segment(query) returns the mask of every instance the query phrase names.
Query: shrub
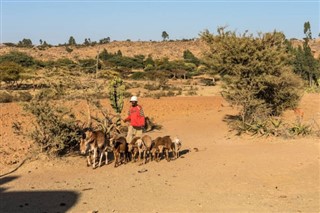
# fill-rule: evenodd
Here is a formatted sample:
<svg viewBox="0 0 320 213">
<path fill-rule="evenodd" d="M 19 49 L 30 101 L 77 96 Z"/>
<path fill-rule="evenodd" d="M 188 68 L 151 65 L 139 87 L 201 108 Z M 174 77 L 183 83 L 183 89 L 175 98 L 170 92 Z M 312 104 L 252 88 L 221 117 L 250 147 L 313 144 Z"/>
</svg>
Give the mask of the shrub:
<svg viewBox="0 0 320 213">
<path fill-rule="evenodd" d="M 154 90 L 159 90 L 160 88 L 160 86 L 155 84 L 150 84 L 148 83 L 144 85 L 144 89 L 151 90 L 151 91 Z"/>
<path fill-rule="evenodd" d="M 198 66 L 200 64 L 200 60 L 194 56 L 194 55 L 191 51 L 187 50 L 186 49 L 183 53 L 183 60 L 184 58 L 185 62 L 192 63 Z"/>
<path fill-rule="evenodd" d="M 16 47 L 17 45 L 15 43 L 7 42 L 2 43 L 6 46 L 11 47 Z"/>
<path fill-rule="evenodd" d="M 112 54 L 109 54 L 107 50 L 104 48 L 103 50 L 99 55 L 99 59 L 103 60 L 104 61 L 105 61 L 112 57 Z"/>
<path fill-rule="evenodd" d="M 133 80 L 143 80 L 145 77 L 145 73 L 143 72 L 136 72 L 132 74 L 131 77 Z"/>
<path fill-rule="evenodd" d="M 149 94 L 145 97 L 151 97 L 155 99 L 160 99 L 162 97 L 166 97 L 166 92 L 164 91 L 160 91 L 155 93 Z"/>
<path fill-rule="evenodd" d="M 153 65 L 151 64 L 147 64 L 144 69 L 144 71 L 150 71 L 155 69 Z"/>
<path fill-rule="evenodd" d="M 133 58 L 123 56 L 119 54 L 114 56 L 109 59 L 108 58 L 108 63 L 109 62 L 115 66 L 119 66 L 120 67 L 140 69 L 144 68 L 143 62 L 144 61 L 137 57 Z"/>
<path fill-rule="evenodd" d="M 193 96 L 197 95 L 197 88 L 195 88 L 191 87 L 190 90 L 187 91 L 187 95 L 192 96 Z"/>
<path fill-rule="evenodd" d="M 0 63 L 0 81 L 2 81 L 8 83 L 14 83 L 20 79 L 20 74 L 23 70 L 23 69 L 20 65 L 13 62 L 9 62 L 5 61 L 5 62 Z"/>
<path fill-rule="evenodd" d="M 170 91 L 167 92 L 166 96 L 170 97 L 175 96 L 175 93 L 174 92 L 170 90 Z"/>
<path fill-rule="evenodd" d="M 63 95 L 61 94 L 54 88 L 45 88 L 41 90 L 41 92 L 35 95 L 36 99 L 40 99 L 53 100 L 57 100 Z"/>
<path fill-rule="evenodd" d="M 50 155 L 60 156 L 74 150 L 77 145 L 79 140 L 79 136 L 80 128 L 76 124 L 75 116 L 68 109 L 58 106 L 51 104 L 47 101 L 40 100 L 34 100 L 24 106 L 24 110 L 31 113 L 35 116 L 35 130 L 31 134 L 32 139 L 34 140 L 39 147 L 41 152 L 44 152 Z"/>
<path fill-rule="evenodd" d="M 19 41 L 17 46 L 22 47 L 26 47 L 30 48 L 33 47 L 31 39 L 27 39 L 25 38 L 21 41 Z"/>
<path fill-rule="evenodd" d="M 225 32 L 225 28 L 218 28 L 218 36 L 214 36 L 207 31 L 202 34 L 202 39 L 207 43 L 211 51 L 206 53 L 206 60 L 207 64 L 221 75 L 224 83 L 222 95 L 226 100 L 232 104 L 240 107 L 240 118 L 243 123 L 252 124 L 265 119 L 269 116 L 279 116 L 284 110 L 297 106 L 302 93 L 302 82 L 300 78 L 293 73 L 293 69 L 291 65 L 292 56 L 287 50 L 288 47 L 286 43 L 285 36 L 281 33 L 276 32 L 263 34 L 256 38 L 251 35 L 244 34 L 238 37 L 235 32 Z"/>
<path fill-rule="evenodd" d="M 5 54 L 1 56 L 0 57 L 0 63 L 7 62 L 13 62 L 20 65 L 25 67 L 29 67 L 35 65 L 35 61 L 34 61 L 33 57 L 30 56 L 25 53 L 20 52 L 16 51 L 12 51 L 12 52 Z"/>
<path fill-rule="evenodd" d="M 18 92 L 14 98 L 17 102 L 18 101 L 26 102 L 30 101 L 33 97 L 30 93 L 30 92 L 25 91 L 21 91 L 19 92 Z"/>
<path fill-rule="evenodd" d="M 69 53 L 73 52 L 73 49 L 67 46 L 66 45 L 65 50 Z"/>
<path fill-rule="evenodd" d="M 60 67 L 67 67 L 69 69 L 75 68 L 78 65 L 75 62 L 67 58 L 61 58 L 57 60 L 53 63 L 57 66 Z"/>
<path fill-rule="evenodd" d="M 0 103 L 9 103 L 13 101 L 13 96 L 9 93 L 5 91 L 0 91 Z"/>
<path fill-rule="evenodd" d="M 79 63 L 82 69 L 85 73 L 95 73 L 96 71 L 96 67 L 97 69 L 96 65 L 97 61 L 94 59 L 81 59 L 80 58 Z M 99 62 L 98 67 L 99 70 L 101 68 L 101 64 Z"/>
<path fill-rule="evenodd" d="M 109 43 L 111 39 L 109 38 L 111 37 L 106 37 L 108 38 L 104 38 L 99 40 L 99 44 L 105 44 Z"/>
<path fill-rule="evenodd" d="M 310 135 L 312 133 L 312 129 L 310 125 L 306 124 L 304 124 L 301 122 L 297 122 L 293 124 L 291 125 L 293 126 L 289 127 L 289 133 L 294 136 L 303 136 Z"/>
<path fill-rule="evenodd" d="M 150 55 L 145 59 L 144 64 L 147 68 L 148 65 L 152 65 L 150 66 L 153 67 L 155 63 L 151 55 Z"/>
<path fill-rule="evenodd" d="M 211 79 L 205 78 L 201 79 L 200 78 L 200 82 L 206 86 L 214 86 L 215 84 L 214 78 Z"/>
</svg>

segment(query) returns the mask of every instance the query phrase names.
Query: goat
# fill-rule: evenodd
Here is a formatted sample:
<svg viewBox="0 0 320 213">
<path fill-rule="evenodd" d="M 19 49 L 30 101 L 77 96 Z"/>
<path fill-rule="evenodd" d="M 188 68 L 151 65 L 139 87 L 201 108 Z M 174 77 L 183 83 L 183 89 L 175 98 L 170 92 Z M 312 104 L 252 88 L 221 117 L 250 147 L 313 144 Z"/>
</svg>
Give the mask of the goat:
<svg viewBox="0 0 320 213">
<path fill-rule="evenodd" d="M 181 148 L 182 144 L 180 139 L 178 137 L 174 137 L 174 139 L 172 141 L 172 148 L 171 146 L 175 159 L 179 158 L 180 154 L 179 152 Z"/>
<path fill-rule="evenodd" d="M 170 150 L 172 150 L 172 141 L 170 137 L 171 136 L 165 136 L 163 137 L 157 137 L 154 141 L 154 146 L 152 148 L 151 152 L 153 156 L 153 157 L 158 163 L 160 160 L 159 155 L 163 153 L 164 150 L 166 153 L 166 159 L 169 163 L 170 160 L 169 153 Z"/>
<path fill-rule="evenodd" d="M 111 146 L 113 147 L 113 151 L 115 159 L 115 162 L 114 167 L 118 167 L 123 160 L 125 164 L 126 163 L 128 162 L 128 145 L 125 137 L 121 136 L 115 136 L 110 139 Z M 121 161 L 121 154 L 123 154 L 123 158 Z"/>
<path fill-rule="evenodd" d="M 151 137 L 149 135 L 145 135 L 143 136 L 142 136 L 141 140 L 142 140 L 144 148 L 144 165 L 147 161 L 147 155 L 150 155 L 151 150 L 154 144 L 154 142 L 153 142 Z"/>
<path fill-rule="evenodd" d="M 110 147 L 108 143 L 108 141 L 103 131 L 97 130 L 99 131 L 94 131 L 88 128 L 84 130 L 82 137 L 80 141 L 80 148 L 81 154 L 87 155 L 87 165 L 90 166 L 91 164 L 91 155 L 93 151 L 93 163 L 92 165 L 94 170 L 96 167 L 96 159 L 98 155 L 98 151 L 99 152 L 100 158 L 99 163 L 99 167 L 102 167 L 101 166 L 103 155 L 106 157 L 105 164 L 108 164 L 108 161 L 107 154 L 110 149 Z"/>
<path fill-rule="evenodd" d="M 133 163 L 136 161 L 136 156 L 139 152 L 139 150 L 136 142 L 138 142 L 136 141 L 142 138 L 138 136 L 137 136 L 135 137 L 134 137 L 128 145 L 128 153 L 132 154 L 131 155 L 131 159 Z"/>
<path fill-rule="evenodd" d="M 149 135 L 145 135 L 141 137 L 135 137 L 131 142 L 129 145 L 129 150 L 131 150 L 134 162 L 135 162 L 135 157 L 138 152 L 138 161 L 142 160 L 141 159 L 141 156 L 144 160 L 143 164 L 144 163 L 145 165 L 147 158 L 147 154 L 149 154 L 153 142 L 152 141 L 151 137 Z"/>
</svg>

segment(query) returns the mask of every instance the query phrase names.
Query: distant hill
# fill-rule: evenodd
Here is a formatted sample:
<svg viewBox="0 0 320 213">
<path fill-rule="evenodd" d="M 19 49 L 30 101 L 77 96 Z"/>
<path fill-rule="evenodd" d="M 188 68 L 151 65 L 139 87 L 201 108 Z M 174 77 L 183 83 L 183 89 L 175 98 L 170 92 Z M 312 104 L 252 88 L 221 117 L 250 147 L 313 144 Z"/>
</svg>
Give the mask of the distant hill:
<svg viewBox="0 0 320 213">
<path fill-rule="evenodd" d="M 5 46 L 0 47 L 0 55 L 7 53 L 14 50 L 27 53 L 35 58 L 43 60 L 55 60 L 59 58 L 68 58 L 74 60 L 88 58 L 95 58 L 99 49 L 100 53 L 104 48 L 110 53 L 115 53 L 120 50 L 123 56 L 127 56 L 132 57 L 136 55 L 142 55 L 146 56 L 151 55 L 155 59 L 167 57 L 171 60 L 180 59 L 183 57 L 183 52 L 188 49 L 192 52 L 195 56 L 200 57 L 205 46 L 206 45 L 199 40 L 193 41 L 177 41 L 169 42 L 171 41 L 159 42 L 149 42 L 141 41 L 137 42 L 125 41 L 115 41 L 105 44 L 101 44 L 93 46 L 69 47 L 73 49 L 73 52 L 68 53 L 65 46 L 56 47 L 52 47 L 44 50 L 39 50 L 37 47 L 31 48 L 3 47 Z"/>
<path fill-rule="evenodd" d="M 97 45 L 93 46 L 77 47 L 70 47 L 74 50 L 69 53 L 65 46 L 55 47 L 48 48 L 44 50 L 40 50 L 36 47 L 30 48 L 26 48 L 8 47 L 4 45 L 0 45 L 0 56 L 11 51 L 17 51 L 24 52 L 32 56 L 37 59 L 46 60 L 55 60 L 61 58 L 68 58 L 73 60 L 89 58 L 95 58 L 98 52 L 106 49 L 110 53 L 115 53 L 120 50 L 122 53 L 122 55 L 131 57 L 135 55 L 142 55 L 146 56 L 151 55 L 155 59 L 167 57 L 170 60 L 182 59 L 184 50 L 189 50 L 197 57 L 201 57 L 203 52 L 206 48 L 206 45 L 198 39 L 193 41 L 167 41 L 163 42 L 141 41 L 136 42 L 126 41 L 115 41 L 105 44 Z M 310 42 L 310 46 L 316 58 L 320 57 L 320 39 L 315 39 Z M 297 47 L 298 45 L 302 45 L 302 41 L 298 40 L 292 40 L 293 46 Z"/>
</svg>

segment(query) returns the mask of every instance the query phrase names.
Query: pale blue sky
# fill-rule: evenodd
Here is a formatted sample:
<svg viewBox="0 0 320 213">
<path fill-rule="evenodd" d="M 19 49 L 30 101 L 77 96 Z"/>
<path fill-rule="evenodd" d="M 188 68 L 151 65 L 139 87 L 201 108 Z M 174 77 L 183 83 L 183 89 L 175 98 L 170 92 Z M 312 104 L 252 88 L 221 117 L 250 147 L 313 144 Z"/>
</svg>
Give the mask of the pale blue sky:
<svg viewBox="0 0 320 213">
<path fill-rule="evenodd" d="M 85 38 L 89 38 L 93 41 L 98 41 L 102 38 L 109 37 L 113 40 L 124 40 L 129 39 L 133 41 L 141 40 L 146 41 L 152 40 L 157 41 L 162 40 L 161 33 L 166 30 L 170 39 L 183 39 L 198 38 L 200 33 L 206 29 L 215 34 L 218 26 L 229 25 L 228 29 L 240 33 L 247 30 L 255 35 L 258 31 L 263 33 L 275 30 L 283 32 L 287 38 L 303 38 L 303 26 L 306 21 L 310 22 L 313 37 L 318 37 L 320 24 L 320 0 L 244 0 L 155 0 L 121 0 L 117 1 L 99 0 L 92 1 L 76 0 L 1 0 L 1 42 L 12 42 L 16 43 L 24 38 L 30 38 L 34 44 L 38 44 L 40 39 L 44 40 L 51 44 L 56 44 L 68 42 L 69 37 L 73 36 L 77 43 L 83 43 Z"/>
</svg>

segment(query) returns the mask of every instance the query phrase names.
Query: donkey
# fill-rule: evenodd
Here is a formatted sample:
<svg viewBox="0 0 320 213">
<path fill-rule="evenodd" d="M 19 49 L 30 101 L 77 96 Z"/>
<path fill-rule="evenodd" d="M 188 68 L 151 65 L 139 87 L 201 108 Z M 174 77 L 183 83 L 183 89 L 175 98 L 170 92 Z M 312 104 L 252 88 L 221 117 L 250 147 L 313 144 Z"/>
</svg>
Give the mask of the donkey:
<svg viewBox="0 0 320 213">
<path fill-rule="evenodd" d="M 99 153 L 100 157 L 99 164 L 98 166 L 101 167 L 101 166 L 103 155 L 105 155 L 105 164 L 107 165 L 108 164 L 108 160 L 107 153 L 112 150 L 111 149 L 109 142 L 104 132 L 100 130 L 95 131 L 90 128 L 85 128 L 82 137 L 80 141 L 80 148 L 81 154 L 86 155 L 87 155 L 87 164 L 88 166 L 92 165 L 94 170 L 96 167 L 96 157 L 97 159 Z M 91 160 L 92 162 L 91 156 L 93 152 L 93 165 L 92 163 Z"/>
</svg>

